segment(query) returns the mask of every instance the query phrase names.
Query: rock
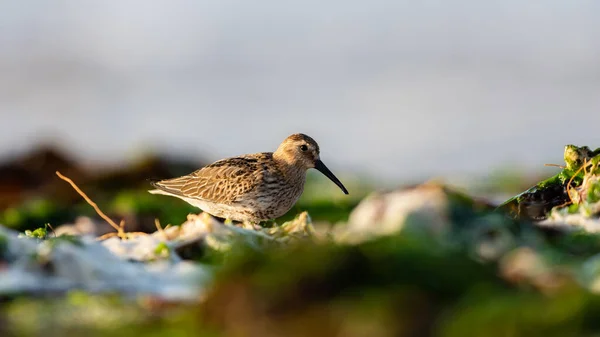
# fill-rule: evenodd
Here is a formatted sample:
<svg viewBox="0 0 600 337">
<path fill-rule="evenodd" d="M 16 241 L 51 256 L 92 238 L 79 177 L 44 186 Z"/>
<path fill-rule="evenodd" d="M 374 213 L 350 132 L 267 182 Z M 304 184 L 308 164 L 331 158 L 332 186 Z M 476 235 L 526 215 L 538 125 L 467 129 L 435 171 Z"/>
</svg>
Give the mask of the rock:
<svg viewBox="0 0 600 337">
<path fill-rule="evenodd" d="M 77 289 L 93 292 L 115 292 L 128 296 L 147 294 L 173 300 L 196 300 L 212 275 L 212 269 L 196 263 L 192 264 L 187 262 L 166 260 L 143 264 L 130 261 L 125 253 L 120 257 L 107 248 L 112 245 L 99 242 L 89 237 L 79 237 L 63 236 L 42 240 L 21 236 L 17 232 L 0 226 L 0 236 L 5 243 L 1 256 L 6 265 L 0 278 L 0 294 L 29 293 L 61 293 L 68 290 Z"/>
<path fill-rule="evenodd" d="M 78 216 L 73 224 L 67 224 L 59 226 L 55 230 L 55 236 L 68 235 L 72 235 L 83 236 L 81 235 L 98 236 L 103 235 L 112 231 L 114 231 L 114 229 L 104 222 L 100 223 L 92 218 L 84 216 Z"/>
<path fill-rule="evenodd" d="M 591 233 L 595 233 L 600 232 L 600 219 L 596 218 L 591 218 L 587 215 L 581 213 L 571 214 L 563 214 L 552 212 L 549 217 L 545 220 L 538 223 L 539 226 L 544 227 L 550 227 L 558 229 L 567 230 L 574 230 L 578 228 L 584 229 L 587 232 Z"/>
<path fill-rule="evenodd" d="M 426 184 L 410 189 L 381 194 L 377 193 L 371 195 L 364 199 L 351 213 L 347 224 L 335 226 L 333 234 L 336 241 L 348 243 L 358 243 L 373 238 L 392 234 L 401 231 L 411 219 L 416 221 L 426 226 L 430 226 L 429 230 L 438 231 L 443 230 L 449 226 L 450 219 L 448 218 L 449 200 L 446 192 L 442 186 L 433 184 Z"/>
<path fill-rule="evenodd" d="M 549 294 L 553 293 L 564 288 L 567 283 L 572 283 L 573 279 L 568 270 L 559 268 L 553 268 L 546 260 L 543 255 L 529 247 L 520 247 L 506 254 L 499 262 L 499 271 L 501 276 L 509 282 L 525 286 L 530 285 L 543 292 Z"/>
<path fill-rule="evenodd" d="M 362 201 L 350 215 L 348 223 L 335 226 L 332 233 L 333 238 L 337 243 L 357 244 L 380 237 L 407 233 L 418 236 L 424 240 L 432 240 L 447 247 L 467 251 L 476 259 L 483 261 L 494 261 L 517 245 L 516 233 L 520 230 L 513 220 L 498 212 L 493 212 L 494 208 L 491 204 L 472 199 L 461 193 L 439 184 L 429 183 L 412 188 L 380 194 L 373 194 Z"/>
</svg>

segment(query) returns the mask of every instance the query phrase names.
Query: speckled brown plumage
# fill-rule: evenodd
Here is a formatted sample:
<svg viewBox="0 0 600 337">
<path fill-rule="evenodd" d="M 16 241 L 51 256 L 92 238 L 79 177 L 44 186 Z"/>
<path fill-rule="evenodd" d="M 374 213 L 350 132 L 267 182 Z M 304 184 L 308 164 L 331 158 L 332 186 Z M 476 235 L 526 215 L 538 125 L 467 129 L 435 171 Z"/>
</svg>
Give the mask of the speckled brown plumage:
<svg viewBox="0 0 600 337">
<path fill-rule="evenodd" d="M 220 160 L 182 177 L 151 182 L 156 189 L 149 192 L 178 197 L 212 215 L 237 221 L 245 221 L 254 223 L 279 217 L 291 209 L 302 193 L 307 169 L 316 168 L 327 176 L 347 194 L 347 190 L 320 160 L 320 150 L 318 144 L 311 138 L 303 134 L 293 134 L 285 139 L 274 153 L 268 152 L 252 154 Z"/>
</svg>

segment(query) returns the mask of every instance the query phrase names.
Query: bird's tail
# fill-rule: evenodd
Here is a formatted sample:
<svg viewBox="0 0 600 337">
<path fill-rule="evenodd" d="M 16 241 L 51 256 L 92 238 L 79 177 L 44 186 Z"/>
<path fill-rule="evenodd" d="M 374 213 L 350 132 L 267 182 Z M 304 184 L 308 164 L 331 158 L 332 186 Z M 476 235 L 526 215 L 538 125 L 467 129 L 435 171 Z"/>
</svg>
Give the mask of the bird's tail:
<svg viewBox="0 0 600 337">
<path fill-rule="evenodd" d="M 157 188 L 152 190 L 147 191 L 152 194 L 156 194 L 181 196 L 182 194 L 179 188 L 186 182 L 185 177 L 182 177 L 164 180 L 152 179 L 147 179 L 151 186 Z"/>
</svg>

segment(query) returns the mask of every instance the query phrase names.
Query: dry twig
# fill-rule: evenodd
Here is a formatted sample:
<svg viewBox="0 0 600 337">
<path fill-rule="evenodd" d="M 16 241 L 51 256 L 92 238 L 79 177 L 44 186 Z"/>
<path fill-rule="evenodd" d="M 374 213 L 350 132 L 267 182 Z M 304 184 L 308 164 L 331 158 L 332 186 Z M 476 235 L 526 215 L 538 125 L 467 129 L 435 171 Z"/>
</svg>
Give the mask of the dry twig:
<svg viewBox="0 0 600 337">
<path fill-rule="evenodd" d="M 587 166 L 587 160 L 584 160 L 584 162 L 582 166 L 572 175 L 568 182 L 566 186 L 568 196 L 572 204 L 574 202 L 571 196 L 571 189 L 575 189 L 575 187 L 572 187 L 571 184 L 576 176 Z M 581 200 L 581 197 L 580 200 L 579 199 L 578 204 Z"/>
<path fill-rule="evenodd" d="M 163 229 L 161 225 L 160 226 L 160 222 L 157 217 L 156 219 L 155 217 L 155 224 L 158 232 L 163 236 L 165 240 L 168 240 L 168 237 L 166 233 Z"/>
<path fill-rule="evenodd" d="M 557 167 L 564 169 L 565 167 L 565 166 L 557 164 L 544 164 L 544 166 Z"/>
<path fill-rule="evenodd" d="M 56 233 L 54 229 L 51 225 L 50 223 L 45 224 L 49 227 L 54 235 L 54 237 L 57 237 Z"/>
<path fill-rule="evenodd" d="M 100 217 L 101 217 L 111 226 L 117 231 L 116 235 L 122 239 L 126 239 L 127 235 L 124 230 L 124 226 L 125 224 L 123 220 L 120 223 L 120 225 L 118 225 L 111 219 L 106 215 L 102 212 L 95 202 L 92 201 L 73 181 L 69 178 L 64 176 L 60 172 L 56 171 L 57 176 L 63 180 L 67 182 L 74 188 L 76 192 L 82 196 L 87 203 L 91 205 Z"/>
</svg>

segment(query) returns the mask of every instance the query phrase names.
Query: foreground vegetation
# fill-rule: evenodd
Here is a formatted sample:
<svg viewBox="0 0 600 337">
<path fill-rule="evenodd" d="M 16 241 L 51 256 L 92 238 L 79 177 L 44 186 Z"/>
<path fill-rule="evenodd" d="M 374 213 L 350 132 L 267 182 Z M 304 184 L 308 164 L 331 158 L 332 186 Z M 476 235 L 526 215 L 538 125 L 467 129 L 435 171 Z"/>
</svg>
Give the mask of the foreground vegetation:
<svg viewBox="0 0 600 337">
<path fill-rule="evenodd" d="M 98 336 L 103 335 L 138 336 L 413 336 L 592 336 L 600 334 L 600 324 L 596 318 L 600 311 L 600 237 L 595 226 L 600 212 L 599 151 L 568 146 L 565 151 L 565 165 L 556 176 L 539 183 L 498 207 L 439 184 L 430 184 L 393 192 L 369 195 L 357 208 L 358 199 L 344 200 L 314 192 L 324 188 L 318 179 L 292 214 L 277 223 L 289 220 L 301 210 L 308 210 L 312 220 L 302 217 L 283 226 L 263 230 L 266 235 L 277 239 L 263 239 L 251 231 L 235 230 L 224 236 L 204 236 L 199 243 L 176 248 L 167 240 L 159 244 L 152 261 L 161 260 L 178 263 L 174 256 L 183 256 L 211 270 L 211 279 L 194 298 L 177 299 L 151 294 L 95 293 L 80 287 L 57 293 L 4 293 L 0 318 L 0 335 Z M 118 193 L 115 199 L 99 202 L 114 218 L 125 217 L 128 224 L 145 223 L 144 217 L 156 216 L 164 223 L 181 224 L 190 210 L 175 199 L 152 197 L 136 186 Z M 94 214 L 85 203 L 69 208 L 42 198 L 6 210 L 4 214 L 5 223 L 20 230 L 33 229 L 49 222 L 55 227 L 71 214 Z M 47 229 L 29 233 L 21 240 L 35 240 L 41 244 L 51 242 L 53 246 L 86 244 L 73 237 L 58 239 Z M 7 239 L 0 237 L 0 289 L 3 269 L 10 270 L 12 258 L 1 253 L 7 251 Z M 214 243 L 215 238 L 229 242 L 226 246 Z M 150 232 L 156 229 L 152 221 L 145 229 Z M 54 272 L 47 265 L 45 273 Z"/>
</svg>

